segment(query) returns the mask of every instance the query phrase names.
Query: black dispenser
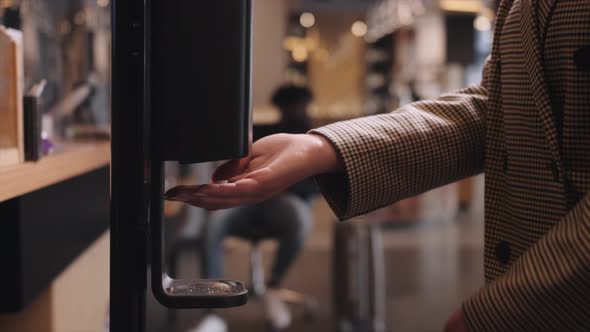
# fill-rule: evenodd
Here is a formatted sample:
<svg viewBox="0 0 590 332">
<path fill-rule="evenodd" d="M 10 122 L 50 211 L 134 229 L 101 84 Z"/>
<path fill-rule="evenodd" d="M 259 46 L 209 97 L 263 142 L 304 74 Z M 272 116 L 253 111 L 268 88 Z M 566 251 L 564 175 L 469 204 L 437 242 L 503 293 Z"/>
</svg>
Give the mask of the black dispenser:
<svg viewBox="0 0 590 332">
<path fill-rule="evenodd" d="M 238 306 L 247 302 L 247 291 L 240 282 L 219 280 L 172 280 L 164 272 L 163 237 L 163 176 L 164 160 L 191 163 L 238 158 L 248 154 L 251 132 L 250 90 L 251 54 L 251 0 L 206 1 L 184 0 L 112 0 L 112 136 L 111 189 L 110 332 L 145 332 L 145 313 L 148 257 L 151 264 L 152 290 L 157 299 L 166 306 L 176 308 L 209 308 Z"/>
<path fill-rule="evenodd" d="M 191 163 L 235 158 L 247 154 L 250 137 L 250 81 L 251 7 L 250 0 L 210 1 L 167 0 L 151 0 L 151 18 L 148 45 L 150 52 L 148 63 L 151 110 L 155 117 L 156 142 L 158 151 L 163 160 Z"/>
<path fill-rule="evenodd" d="M 147 42 L 146 82 L 147 102 L 151 116 L 150 134 L 151 148 L 151 188 L 150 210 L 152 290 L 159 302 L 172 308 L 211 308 L 230 307 L 246 304 L 248 292 L 240 282 L 226 280 L 173 280 L 166 275 L 164 267 L 162 211 L 163 179 L 163 161 L 190 163 L 213 161 L 242 157 L 248 153 L 251 133 L 250 89 L 251 55 L 251 0 L 213 1 L 163 0 L 151 0 L 149 7 L 149 26 Z"/>
</svg>

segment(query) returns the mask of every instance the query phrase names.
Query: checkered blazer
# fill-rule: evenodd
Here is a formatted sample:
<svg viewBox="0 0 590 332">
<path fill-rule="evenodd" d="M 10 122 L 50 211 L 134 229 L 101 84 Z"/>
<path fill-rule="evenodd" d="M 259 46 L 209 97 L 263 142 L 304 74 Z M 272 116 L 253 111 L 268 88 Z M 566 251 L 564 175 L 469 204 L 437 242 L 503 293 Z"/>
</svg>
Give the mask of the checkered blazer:
<svg viewBox="0 0 590 332">
<path fill-rule="evenodd" d="M 389 114 L 373 116 L 334 124 L 312 131 L 324 136 L 334 144 L 345 167 L 345 174 L 322 175 L 318 180 L 330 205 L 341 219 L 353 217 L 442 185 L 482 172 L 486 174 L 485 211 L 485 267 L 486 285 L 462 305 L 470 331 L 590 331 L 590 172 L 590 0 L 521 0 L 504 0 L 499 8 L 492 54 L 486 65 L 481 85 L 444 95 L 437 100 L 413 103 Z"/>
</svg>

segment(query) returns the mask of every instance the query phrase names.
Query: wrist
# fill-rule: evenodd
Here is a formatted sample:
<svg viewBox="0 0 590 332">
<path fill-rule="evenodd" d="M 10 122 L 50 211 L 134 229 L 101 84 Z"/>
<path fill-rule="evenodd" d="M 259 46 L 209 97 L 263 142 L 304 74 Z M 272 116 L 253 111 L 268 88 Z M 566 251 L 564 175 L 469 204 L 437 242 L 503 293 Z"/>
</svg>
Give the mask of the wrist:
<svg viewBox="0 0 590 332">
<path fill-rule="evenodd" d="M 306 135 L 310 142 L 309 156 L 313 169 L 312 171 L 313 175 L 317 175 L 329 173 L 341 172 L 344 168 L 335 148 L 333 144 L 328 139 L 321 135 L 312 133 Z"/>
</svg>

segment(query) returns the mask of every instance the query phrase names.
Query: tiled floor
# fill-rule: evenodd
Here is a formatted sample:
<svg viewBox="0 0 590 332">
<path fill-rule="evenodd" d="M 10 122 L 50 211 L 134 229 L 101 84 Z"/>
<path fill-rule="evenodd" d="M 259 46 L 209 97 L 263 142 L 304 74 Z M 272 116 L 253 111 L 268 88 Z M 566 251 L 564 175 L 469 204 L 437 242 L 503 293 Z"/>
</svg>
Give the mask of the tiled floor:
<svg viewBox="0 0 590 332">
<path fill-rule="evenodd" d="M 480 209 L 476 206 L 474 212 L 460 216 L 456 222 L 426 223 L 416 227 L 390 229 L 383 232 L 387 275 L 387 332 L 439 332 L 448 316 L 460 305 L 462 299 L 476 291 L 483 284 L 482 264 L 483 224 Z M 335 323 L 332 317 L 331 230 L 333 221 L 328 214 L 323 217 L 308 241 L 305 250 L 289 274 L 285 283 L 286 287 L 317 297 L 320 305 L 318 318 L 314 323 L 303 322 L 300 308 L 293 308 L 295 324 L 287 331 L 325 332 L 335 330 Z M 254 301 L 243 307 L 219 312 L 229 323 L 230 331 L 245 332 L 265 332 L 262 306 Z M 148 325 L 150 331 L 186 331 L 197 322 L 204 312 L 192 310 L 177 312 L 175 324 L 165 324 L 166 311 L 152 302 L 148 309 Z M 228 277 L 247 281 L 247 245 L 231 243 L 227 261 Z M 183 277 L 197 275 L 196 257 L 190 254 L 182 257 L 181 272 Z M 267 258 L 272 251 L 274 244 L 268 243 L 263 246 Z"/>
</svg>

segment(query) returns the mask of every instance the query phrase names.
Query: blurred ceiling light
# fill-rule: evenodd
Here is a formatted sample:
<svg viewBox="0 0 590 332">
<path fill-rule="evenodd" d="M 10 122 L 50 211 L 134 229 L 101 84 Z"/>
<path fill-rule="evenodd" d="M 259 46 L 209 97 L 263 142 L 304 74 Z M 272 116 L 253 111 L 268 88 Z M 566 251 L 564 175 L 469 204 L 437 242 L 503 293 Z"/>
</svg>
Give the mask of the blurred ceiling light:
<svg viewBox="0 0 590 332">
<path fill-rule="evenodd" d="M 481 1 L 477 0 L 440 0 L 440 8 L 444 11 L 468 12 L 478 13 L 481 12 L 484 7 Z"/>
<path fill-rule="evenodd" d="M 315 24 L 315 17 L 312 13 L 306 12 L 305 12 L 301 14 L 300 19 L 300 23 L 303 27 L 308 28 L 310 28 L 314 26 Z"/>
<path fill-rule="evenodd" d="M 108 6 L 110 2 L 109 0 L 97 0 L 97 4 L 99 7 L 103 7 L 103 8 Z"/>
<path fill-rule="evenodd" d="M 479 15 L 475 18 L 474 23 L 474 28 L 479 31 L 487 31 L 491 30 L 492 26 L 491 20 L 486 16 L 484 15 Z"/>
<path fill-rule="evenodd" d="M 315 38 L 309 37 L 304 38 L 289 36 L 284 39 L 283 44 L 283 48 L 289 51 L 292 51 L 298 47 L 302 47 L 306 48 L 308 52 L 312 52 L 318 48 L 319 41 Z"/>
<path fill-rule="evenodd" d="M 299 62 L 304 62 L 308 59 L 309 53 L 307 49 L 303 45 L 299 45 L 293 49 L 292 52 L 292 57 L 294 61 Z"/>
<path fill-rule="evenodd" d="M 367 24 L 361 21 L 358 21 L 354 22 L 351 28 L 351 33 L 357 37 L 363 37 L 367 34 L 368 30 Z"/>
<path fill-rule="evenodd" d="M 302 43 L 301 38 L 297 37 L 289 36 L 290 37 L 286 37 L 283 42 L 283 47 L 287 50 L 291 51 L 296 47 Z"/>
</svg>

